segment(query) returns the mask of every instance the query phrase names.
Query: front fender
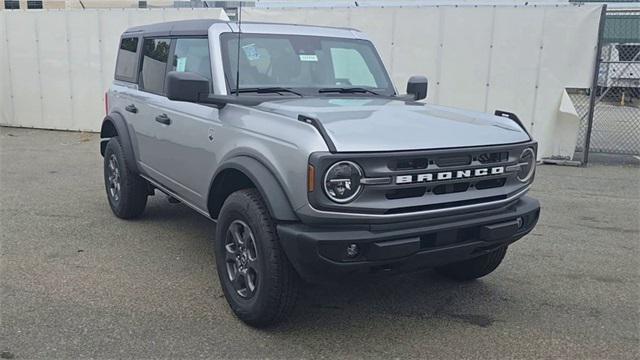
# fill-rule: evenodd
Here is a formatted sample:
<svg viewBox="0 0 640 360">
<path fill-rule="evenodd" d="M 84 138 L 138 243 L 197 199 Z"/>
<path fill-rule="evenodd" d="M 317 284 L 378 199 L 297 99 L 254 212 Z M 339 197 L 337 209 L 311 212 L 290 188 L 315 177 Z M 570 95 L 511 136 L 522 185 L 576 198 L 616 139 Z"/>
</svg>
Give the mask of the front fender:
<svg viewBox="0 0 640 360">
<path fill-rule="evenodd" d="M 280 221 L 299 221 L 292 208 L 291 204 L 282 187 L 272 172 L 267 167 L 257 160 L 248 156 L 238 156 L 228 160 L 217 170 L 209 190 L 212 191 L 215 180 L 219 174 L 228 169 L 234 169 L 241 172 L 248 177 L 260 193 L 265 202 L 270 213 L 273 218 Z"/>
</svg>

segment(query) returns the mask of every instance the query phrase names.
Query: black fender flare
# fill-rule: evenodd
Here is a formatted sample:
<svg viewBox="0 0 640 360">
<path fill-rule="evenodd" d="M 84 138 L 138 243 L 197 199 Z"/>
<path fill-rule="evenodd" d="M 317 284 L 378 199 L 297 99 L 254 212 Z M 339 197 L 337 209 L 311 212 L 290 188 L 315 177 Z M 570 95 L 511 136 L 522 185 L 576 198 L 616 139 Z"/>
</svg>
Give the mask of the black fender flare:
<svg viewBox="0 0 640 360">
<path fill-rule="evenodd" d="M 237 170 L 247 176 L 256 187 L 264 200 L 271 215 L 275 220 L 282 221 L 299 221 L 293 210 L 290 202 L 280 183 L 272 172 L 264 165 L 259 161 L 252 157 L 242 155 L 230 159 L 224 162 L 217 170 L 211 182 L 210 188 L 209 192 L 215 191 L 214 186 L 219 175 L 226 170 L 231 169 Z"/>
<path fill-rule="evenodd" d="M 103 157 L 104 155 L 106 146 L 110 138 L 114 136 L 112 133 L 110 126 L 113 125 L 113 127 L 117 133 L 120 143 L 123 148 L 127 163 L 131 165 L 136 173 L 139 173 L 136 160 L 133 146 L 126 121 L 122 115 L 116 112 L 113 112 L 106 116 L 102 122 L 100 136 L 101 136 L 100 147 L 100 152 Z"/>
</svg>

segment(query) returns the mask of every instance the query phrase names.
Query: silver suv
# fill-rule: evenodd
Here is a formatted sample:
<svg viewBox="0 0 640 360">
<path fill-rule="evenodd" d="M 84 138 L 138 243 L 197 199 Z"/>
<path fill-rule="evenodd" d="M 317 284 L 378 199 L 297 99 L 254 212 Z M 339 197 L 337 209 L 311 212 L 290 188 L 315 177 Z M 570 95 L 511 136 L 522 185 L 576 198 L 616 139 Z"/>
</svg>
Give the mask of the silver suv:
<svg viewBox="0 0 640 360">
<path fill-rule="evenodd" d="M 148 197 L 159 191 L 217 222 L 214 245 L 218 276 L 225 295 L 235 315 L 252 326 L 264 326 L 279 321 L 293 308 L 301 279 L 318 282 L 431 268 L 455 280 L 471 280 L 488 274 L 498 267 L 509 245 L 531 231 L 539 216 L 539 202 L 526 195 L 534 176 L 537 146 L 515 115 L 501 110 L 492 115 L 420 103 L 427 95 L 427 78 L 415 76 L 408 80 L 407 95 L 398 95 L 376 50 L 365 34 L 353 29 L 258 23 L 243 24 L 240 33 L 236 24 L 212 20 L 188 20 L 130 28 L 121 36 L 114 81 L 107 94 L 106 116 L 102 124 L 100 152 L 104 157 L 104 178 L 109 204 L 117 217 L 128 219 L 142 215 Z"/>
</svg>

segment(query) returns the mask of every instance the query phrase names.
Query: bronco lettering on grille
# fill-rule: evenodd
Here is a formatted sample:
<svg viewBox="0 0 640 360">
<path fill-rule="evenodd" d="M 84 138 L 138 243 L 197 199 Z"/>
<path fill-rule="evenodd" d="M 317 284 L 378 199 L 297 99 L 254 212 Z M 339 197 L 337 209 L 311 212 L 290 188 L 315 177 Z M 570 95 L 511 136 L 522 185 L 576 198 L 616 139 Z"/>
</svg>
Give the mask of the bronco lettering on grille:
<svg viewBox="0 0 640 360">
<path fill-rule="evenodd" d="M 497 175 L 505 173 L 505 166 L 498 166 L 500 167 L 481 168 L 439 172 L 418 174 L 396 176 L 395 184 L 405 184 L 427 182 L 443 181 L 450 180 L 459 179 L 480 177 L 493 175 Z"/>
</svg>

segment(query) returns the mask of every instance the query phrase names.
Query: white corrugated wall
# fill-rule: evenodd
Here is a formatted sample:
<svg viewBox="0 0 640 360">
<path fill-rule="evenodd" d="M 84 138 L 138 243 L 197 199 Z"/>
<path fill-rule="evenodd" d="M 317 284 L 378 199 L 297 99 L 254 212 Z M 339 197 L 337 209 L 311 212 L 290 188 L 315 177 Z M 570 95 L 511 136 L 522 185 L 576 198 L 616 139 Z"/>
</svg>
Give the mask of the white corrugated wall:
<svg viewBox="0 0 640 360">
<path fill-rule="evenodd" d="M 570 156 L 575 146 L 579 119 L 571 114 L 571 104 L 560 107 L 565 88 L 589 88 L 593 72 L 600 6 L 577 6 L 456 6 L 268 9 L 243 8 L 243 20 L 326 25 L 358 28 L 369 34 L 378 48 L 398 89 L 402 92 L 410 75 L 425 74 L 430 81 L 428 102 L 488 112 L 500 109 L 517 113 L 540 143 L 540 156 Z M 188 18 L 225 18 L 225 14 L 219 9 L 109 9 L 97 10 L 0 11 L 0 86 L 2 103 L 0 125 L 93 131 L 98 130 L 103 114 L 103 93 L 112 80 L 118 39 L 124 29 L 133 25 Z"/>
<path fill-rule="evenodd" d="M 104 114 L 104 93 L 113 79 L 114 69 L 119 38 L 123 31 L 130 26 L 182 19 L 204 18 L 227 19 L 226 14 L 220 9 L 180 9 L 22 10 L 0 11 L 0 86 L 1 92 L 0 125 L 69 130 L 98 131 Z"/>
</svg>

